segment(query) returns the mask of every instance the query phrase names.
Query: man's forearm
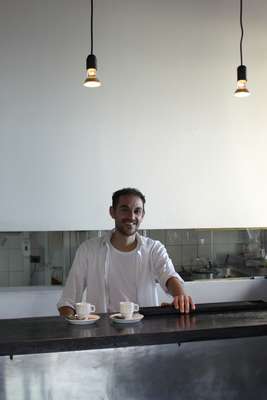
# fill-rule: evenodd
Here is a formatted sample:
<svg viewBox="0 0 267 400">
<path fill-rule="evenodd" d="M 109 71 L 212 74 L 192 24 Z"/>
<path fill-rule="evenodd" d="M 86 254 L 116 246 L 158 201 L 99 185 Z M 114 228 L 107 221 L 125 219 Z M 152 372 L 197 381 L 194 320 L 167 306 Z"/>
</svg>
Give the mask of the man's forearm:
<svg viewBox="0 0 267 400">
<path fill-rule="evenodd" d="M 66 317 L 74 316 L 75 314 L 75 310 L 71 307 L 67 306 L 63 306 L 59 308 L 59 312 L 61 316 Z"/>
<path fill-rule="evenodd" d="M 185 292 L 181 283 L 176 277 L 170 277 L 166 283 L 166 286 L 170 294 L 174 297 L 174 296 L 185 295 Z"/>
</svg>

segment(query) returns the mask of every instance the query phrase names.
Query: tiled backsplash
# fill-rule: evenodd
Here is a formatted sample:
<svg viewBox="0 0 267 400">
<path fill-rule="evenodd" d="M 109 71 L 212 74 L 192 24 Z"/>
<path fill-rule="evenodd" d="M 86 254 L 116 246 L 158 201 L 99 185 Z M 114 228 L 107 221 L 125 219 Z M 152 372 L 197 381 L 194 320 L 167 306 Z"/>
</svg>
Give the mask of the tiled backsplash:
<svg viewBox="0 0 267 400">
<path fill-rule="evenodd" d="M 243 251 L 244 253 L 249 242 L 249 238 L 247 230 L 152 230 L 147 232 L 148 236 L 161 241 L 164 243 L 175 266 L 177 266 L 178 270 L 182 267 L 193 266 L 197 258 L 201 258 L 204 263 L 210 261 L 214 264 L 221 265 L 225 263 L 227 255 L 229 255 L 228 260 L 237 263 Z M 252 232 L 257 232 L 256 236 L 259 243 L 260 248 L 264 247 L 264 244 L 262 240 L 263 235 L 263 231 L 258 230 Z"/>
<path fill-rule="evenodd" d="M 239 230 L 228 229 L 217 230 L 152 230 L 140 231 L 144 235 L 160 241 L 165 245 L 176 269 L 186 280 L 224 278 L 232 278 L 246 276 L 267 276 L 267 261 L 264 256 L 267 243 L 267 230 L 245 229 Z M 77 248 L 81 242 L 92 237 L 104 235 L 104 231 L 67 231 L 63 232 L 0 232 L 0 286 L 54 285 L 64 283 Z"/>
</svg>

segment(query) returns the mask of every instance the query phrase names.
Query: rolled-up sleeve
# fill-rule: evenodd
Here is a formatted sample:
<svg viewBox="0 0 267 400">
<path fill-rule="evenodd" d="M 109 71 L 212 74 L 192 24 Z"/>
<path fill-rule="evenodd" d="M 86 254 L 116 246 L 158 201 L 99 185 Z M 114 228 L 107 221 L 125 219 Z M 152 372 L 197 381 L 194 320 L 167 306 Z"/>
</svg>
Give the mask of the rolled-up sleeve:
<svg viewBox="0 0 267 400">
<path fill-rule="evenodd" d="M 159 241 L 155 241 L 154 245 L 152 249 L 152 267 L 154 274 L 155 278 L 159 283 L 163 290 L 168 294 L 168 290 L 166 284 L 169 278 L 173 277 L 177 278 L 183 285 L 184 282 L 180 275 L 175 271 L 173 264 L 168 254 L 166 249 Z"/>
<path fill-rule="evenodd" d="M 80 302 L 82 299 L 83 293 L 85 289 L 86 285 L 86 276 L 87 258 L 85 252 L 84 246 L 82 244 L 77 251 L 70 271 L 64 288 L 60 299 L 57 304 L 58 309 L 63 306 L 69 306 L 75 309 L 75 303 Z"/>
</svg>

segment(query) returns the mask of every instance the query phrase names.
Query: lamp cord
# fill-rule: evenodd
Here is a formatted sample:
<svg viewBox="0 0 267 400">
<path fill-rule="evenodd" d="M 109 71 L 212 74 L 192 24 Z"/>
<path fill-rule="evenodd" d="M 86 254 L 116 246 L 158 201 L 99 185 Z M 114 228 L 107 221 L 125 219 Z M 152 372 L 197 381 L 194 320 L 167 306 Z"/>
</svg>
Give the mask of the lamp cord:
<svg viewBox="0 0 267 400">
<path fill-rule="evenodd" d="M 240 47 L 240 51 L 241 65 L 243 65 L 243 53 L 242 48 L 243 36 L 244 32 L 243 27 L 242 15 L 243 11 L 243 0 L 240 0 L 240 22 L 241 32 Z"/>
<path fill-rule="evenodd" d="M 91 0 L 91 56 L 93 53 L 93 0 Z"/>
</svg>

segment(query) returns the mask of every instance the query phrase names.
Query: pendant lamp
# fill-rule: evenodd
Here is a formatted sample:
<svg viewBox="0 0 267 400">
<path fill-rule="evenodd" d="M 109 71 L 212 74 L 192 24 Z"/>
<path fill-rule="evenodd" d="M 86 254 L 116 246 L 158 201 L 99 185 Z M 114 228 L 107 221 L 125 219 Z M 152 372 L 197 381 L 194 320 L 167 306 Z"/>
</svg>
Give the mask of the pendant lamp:
<svg viewBox="0 0 267 400">
<path fill-rule="evenodd" d="M 242 47 L 243 41 L 243 34 L 244 34 L 242 17 L 243 11 L 243 0 L 240 0 L 240 26 L 241 30 L 240 49 L 240 53 L 241 65 L 238 66 L 237 71 L 237 88 L 234 94 L 237 97 L 246 97 L 250 95 L 250 93 L 246 86 L 247 82 L 247 74 L 246 67 L 243 63 L 243 51 Z"/>
<path fill-rule="evenodd" d="M 93 6 L 94 8 L 93 0 L 91 0 L 91 51 L 87 58 L 86 63 L 87 76 L 83 84 L 86 87 L 94 88 L 95 87 L 100 87 L 101 83 L 97 78 L 96 74 L 97 70 L 97 61 L 96 57 L 93 53 Z"/>
</svg>

